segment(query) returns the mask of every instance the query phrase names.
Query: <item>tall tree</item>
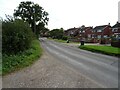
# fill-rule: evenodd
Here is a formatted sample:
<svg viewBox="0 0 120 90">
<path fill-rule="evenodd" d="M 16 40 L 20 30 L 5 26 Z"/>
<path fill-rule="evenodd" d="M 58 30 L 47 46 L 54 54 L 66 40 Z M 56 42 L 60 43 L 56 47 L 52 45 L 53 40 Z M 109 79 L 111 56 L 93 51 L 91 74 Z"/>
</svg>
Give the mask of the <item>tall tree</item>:
<svg viewBox="0 0 120 90">
<path fill-rule="evenodd" d="M 32 29 L 32 30 L 35 34 L 39 32 L 37 30 L 36 32 L 36 27 L 37 25 L 41 25 L 41 27 L 45 27 L 43 26 L 47 25 L 48 21 L 49 21 L 48 14 L 42 7 L 37 4 L 32 3 L 34 2 L 29 1 L 23 2 L 25 1 L 21 2 L 17 8 L 17 9 L 14 10 L 14 14 L 15 18 L 21 18 L 22 20 L 27 21 Z"/>
<path fill-rule="evenodd" d="M 48 33 L 50 33 L 50 37 L 58 39 L 62 39 L 63 35 L 63 29 L 62 28 L 60 29 L 53 29 L 53 30 Z"/>
</svg>

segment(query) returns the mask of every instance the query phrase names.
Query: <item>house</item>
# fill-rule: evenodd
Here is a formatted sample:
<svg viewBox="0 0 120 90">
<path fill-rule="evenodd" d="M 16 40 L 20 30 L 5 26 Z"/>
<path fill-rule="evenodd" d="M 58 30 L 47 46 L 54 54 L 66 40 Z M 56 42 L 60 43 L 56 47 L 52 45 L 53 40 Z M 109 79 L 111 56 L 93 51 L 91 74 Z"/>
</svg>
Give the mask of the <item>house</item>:
<svg viewBox="0 0 120 90">
<path fill-rule="evenodd" d="M 84 39 L 85 39 L 85 42 L 90 42 L 92 34 L 92 31 L 93 27 L 85 27 L 83 24 L 81 27 L 77 28 L 73 27 L 75 28 L 71 28 L 65 31 L 64 30 L 64 35 L 71 37 L 70 40 L 73 41 L 79 42 Z"/>
<path fill-rule="evenodd" d="M 118 21 L 112 28 L 112 36 L 118 38 L 120 38 L 120 23 Z"/>
<path fill-rule="evenodd" d="M 112 30 L 110 24 L 106 25 L 96 26 L 92 31 L 92 42 L 96 42 L 97 44 L 97 42 L 102 43 L 110 43 L 111 42 L 110 39 L 112 35 Z"/>
<path fill-rule="evenodd" d="M 76 42 L 80 41 L 78 37 L 77 38 L 79 28 L 74 28 L 76 27 L 72 28 L 71 28 L 65 31 L 64 30 L 64 35 L 69 37 L 69 40 L 72 41 Z"/>
<path fill-rule="evenodd" d="M 77 34 L 77 30 L 80 28 L 74 28 L 76 27 L 72 28 L 71 28 L 65 31 L 64 30 L 64 35 L 67 36 L 75 37 Z"/>
<path fill-rule="evenodd" d="M 86 27 L 83 25 L 78 29 L 77 33 L 78 32 L 77 38 L 81 39 L 85 38 L 85 31 Z"/>
<path fill-rule="evenodd" d="M 80 41 L 84 39 L 85 41 L 85 42 L 100 43 L 106 44 L 111 43 L 111 37 L 115 37 L 120 39 L 120 23 L 118 22 L 112 27 L 111 28 L 110 23 L 107 25 L 103 25 L 97 26 L 93 28 L 94 27 L 85 27 L 83 24 L 81 27 L 77 28 L 73 27 L 75 28 L 71 28 L 65 31 L 64 34 L 64 35 L 69 36 L 70 36 L 73 41 Z"/>
<path fill-rule="evenodd" d="M 80 40 L 84 39 L 86 43 L 87 42 L 90 42 L 92 34 L 92 31 L 93 27 L 85 27 L 84 25 L 82 26 L 78 29 L 78 36 L 77 36 Z"/>
</svg>

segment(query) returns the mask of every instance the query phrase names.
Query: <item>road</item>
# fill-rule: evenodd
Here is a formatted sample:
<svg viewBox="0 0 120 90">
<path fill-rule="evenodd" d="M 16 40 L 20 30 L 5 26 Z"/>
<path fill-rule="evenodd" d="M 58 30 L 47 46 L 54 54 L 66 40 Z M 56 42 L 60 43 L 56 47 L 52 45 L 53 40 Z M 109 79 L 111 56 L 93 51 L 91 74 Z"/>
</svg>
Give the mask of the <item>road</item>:
<svg viewBox="0 0 120 90">
<path fill-rule="evenodd" d="M 5 88 L 117 88 L 118 86 L 118 58 L 110 56 L 99 54 L 93 53 L 88 51 L 82 50 L 71 44 L 66 44 L 55 42 L 54 41 L 43 38 L 40 39 L 40 40 L 42 48 L 43 48 L 43 54 L 41 58 L 28 67 L 12 73 L 8 75 L 2 77 L 2 87 Z"/>
<path fill-rule="evenodd" d="M 55 42 L 54 41 L 43 38 L 40 39 L 40 40 L 42 44 L 42 46 L 45 50 L 46 51 L 51 55 L 61 62 L 80 73 L 84 76 L 92 80 L 96 83 L 100 85 L 101 87 L 110 88 L 118 88 L 118 58 L 116 57 L 110 56 L 99 54 L 94 53 L 87 51 L 79 49 L 75 47 L 68 46 L 61 43 Z"/>
</svg>

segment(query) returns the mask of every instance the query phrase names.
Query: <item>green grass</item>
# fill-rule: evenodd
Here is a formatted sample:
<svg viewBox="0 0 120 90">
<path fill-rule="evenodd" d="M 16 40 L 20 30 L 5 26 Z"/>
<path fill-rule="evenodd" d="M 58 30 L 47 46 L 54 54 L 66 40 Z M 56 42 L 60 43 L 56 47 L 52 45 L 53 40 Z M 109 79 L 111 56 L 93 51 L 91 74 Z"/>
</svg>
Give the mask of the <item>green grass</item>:
<svg viewBox="0 0 120 90">
<path fill-rule="evenodd" d="M 101 53 L 114 56 L 119 56 L 120 58 L 120 48 L 118 48 L 110 46 L 104 46 L 90 45 L 83 45 L 85 46 L 81 46 L 78 48 L 90 51 L 95 52 Z"/>
<path fill-rule="evenodd" d="M 68 41 L 66 40 L 58 39 L 60 40 L 56 39 L 48 38 L 49 40 L 53 40 L 57 42 L 66 43 Z"/>
<path fill-rule="evenodd" d="M 40 44 L 38 40 L 33 40 L 32 43 L 31 48 L 23 52 L 16 55 L 9 55 L 9 56 L 4 54 L 2 57 L 2 74 L 5 75 L 9 73 L 13 72 L 20 69 L 30 65 L 39 58 L 42 54 L 42 47 L 41 49 Z"/>
<path fill-rule="evenodd" d="M 73 41 L 69 42 L 75 44 L 80 44 L 80 42 L 71 42 Z"/>
<path fill-rule="evenodd" d="M 59 39 L 58 41 L 58 39 L 54 39 L 54 41 L 64 43 L 68 42 L 66 41 L 68 40 L 63 40 Z"/>
<path fill-rule="evenodd" d="M 53 40 L 57 42 L 63 43 L 67 43 L 67 40 L 58 39 L 60 40 L 56 39 L 48 38 L 49 40 Z M 70 43 L 76 44 L 79 44 L 81 42 L 77 42 L 69 41 L 68 45 Z"/>
</svg>

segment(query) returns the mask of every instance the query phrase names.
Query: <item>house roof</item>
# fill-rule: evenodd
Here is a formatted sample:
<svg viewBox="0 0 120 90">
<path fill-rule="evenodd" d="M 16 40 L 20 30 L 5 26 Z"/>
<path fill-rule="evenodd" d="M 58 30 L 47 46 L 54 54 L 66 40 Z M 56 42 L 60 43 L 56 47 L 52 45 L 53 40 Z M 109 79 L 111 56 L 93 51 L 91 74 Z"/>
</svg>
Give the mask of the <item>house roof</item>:
<svg viewBox="0 0 120 90">
<path fill-rule="evenodd" d="M 83 27 L 85 28 L 81 28 L 78 30 L 82 31 L 90 29 L 92 29 L 92 27 Z"/>
<path fill-rule="evenodd" d="M 92 30 L 102 30 L 103 29 L 107 26 L 109 25 L 100 25 L 102 26 L 97 26 Z"/>
<path fill-rule="evenodd" d="M 94 28 L 92 27 L 85 27 L 85 30 Z"/>
<path fill-rule="evenodd" d="M 120 23 L 118 22 L 111 28 L 120 28 Z"/>
<path fill-rule="evenodd" d="M 65 32 L 72 31 L 74 31 L 75 29 L 75 31 L 79 29 L 80 28 L 71 28 L 66 30 L 65 31 Z"/>
</svg>

